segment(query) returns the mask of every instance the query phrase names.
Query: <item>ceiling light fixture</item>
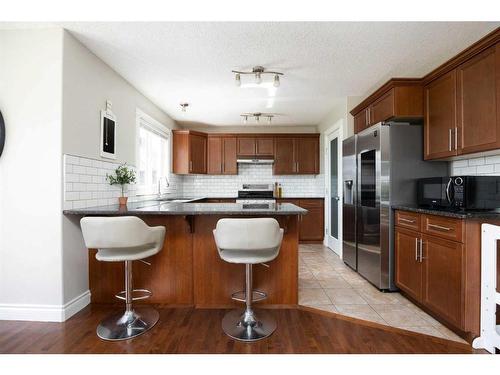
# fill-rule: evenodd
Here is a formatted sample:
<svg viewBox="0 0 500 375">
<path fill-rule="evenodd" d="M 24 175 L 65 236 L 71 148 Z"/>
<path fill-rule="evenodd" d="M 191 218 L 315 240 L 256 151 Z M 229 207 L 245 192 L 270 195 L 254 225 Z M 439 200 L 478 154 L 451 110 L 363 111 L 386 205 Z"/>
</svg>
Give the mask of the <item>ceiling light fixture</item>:
<svg viewBox="0 0 500 375">
<path fill-rule="evenodd" d="M 180 103 L 181 109 L 182 112 L 186 112 L 186 110 L 189 105 L 189 103 Z"/>
<path fill-rule="evenodd" d="M 262 117 L 267 118 L 267 124 L 271 124 L 273 116 L 274 117 L 278 115 L 275 113 L 265 113 L 257 112 L 255 113 L 244 113 L 240 115 L 243 119 L 243 124 L 247 124 L 248 123 L 248 119 L 249 117 L 253 117 L 256 124 L 260 124 L 260 120 Z"/>
<path fill-rule="evenodd" d="M 232 70 L 233 73 L 235 73 L 235 83 L 237 86 L 241 86 L 241 75 L 254 75 L 255 79 L 255 84 L 260 85 L 262 82 L 262 75 L 269 74 L 274 75 L 274 79 L 273 84 L 274 87 L 279 87 L 280 83 L 280 77 L 278 76 L 283 76 L 284 74 L 280 72 L 272 71 L 266 71 L 264 67 L 260 66 L 256 66 L 252 68 L 252 71 L 242 71 Z"/>
</svg>

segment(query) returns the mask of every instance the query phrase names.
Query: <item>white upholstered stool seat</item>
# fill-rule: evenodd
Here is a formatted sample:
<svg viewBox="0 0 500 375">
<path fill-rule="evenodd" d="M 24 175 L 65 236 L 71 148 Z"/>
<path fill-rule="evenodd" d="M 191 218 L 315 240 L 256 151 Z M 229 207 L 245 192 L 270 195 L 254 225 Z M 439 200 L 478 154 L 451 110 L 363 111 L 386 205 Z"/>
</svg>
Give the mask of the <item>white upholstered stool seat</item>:
<svg viewBox="0 0 500 375">
<path fill-rule="evenodd" d="M 242 341 L 254 341 L 262 339 L 272 334 L 276 328 L 276 322 L 267 312 L 263 311 L 255 314 L 252 308 L 253 296 L 265 295 L 265 293 L 252 290 L 252 265 L 272 261 L 278 256 L 282 241 L 284 231 L 279 226 L 278 222 L 272 218 L 257 218 L 245 219 L 235 218 L 233 219 L 223 219 L 219 220 L 213 234 L 220 257 L 226 262 L 246 265 L 246 288 L 243 294 L 246 307 L 244 313 L 234 310 L 227 313 L 223 319 L 222 326 L 225 333 L 235 339 Z"/>
<path fill-rule="evenodd" d="M 85 217 L 81 219 L 81 227 L 86 247 L 97 249 L 96 259 L 100 261 L 125 263 L 125 290 L 117 294 L 117 297 L 126 301 L 126 312 L 115 314 L 106 318 L 98 325 L 97 332 L 99 337 L 106 340 L 124 340 L 140 335 L 154 326 L 159 318 L 158 312 L 150 307 L 132 308 L 133 299 L 142 299 L 146 297 L 133 298 L 134 290 L 132 286 L 132 261 L 141 260 L 157 254 L 162 249 L 166 231 L 164 227 L 150 227 L 137 217 L 126 216 L 124 217 Z M 134 291 L 150 293 L 142 288 Z"/>
</svg>

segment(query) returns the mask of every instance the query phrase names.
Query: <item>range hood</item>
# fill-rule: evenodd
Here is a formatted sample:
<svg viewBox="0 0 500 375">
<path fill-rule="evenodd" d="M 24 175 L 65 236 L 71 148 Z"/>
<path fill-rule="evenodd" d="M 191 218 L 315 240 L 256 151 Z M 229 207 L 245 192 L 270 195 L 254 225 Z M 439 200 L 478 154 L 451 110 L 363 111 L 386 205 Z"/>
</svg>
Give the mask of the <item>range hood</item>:
<svg viewBox="0 0 500 375">
<path fill-rule="evenodd" d="M 240 164 L 272 164 L 274 163 L 274 159 L 252 158 L 247 158 L 243 159 L 237 159 L 237 163 Z"/>
</svg>

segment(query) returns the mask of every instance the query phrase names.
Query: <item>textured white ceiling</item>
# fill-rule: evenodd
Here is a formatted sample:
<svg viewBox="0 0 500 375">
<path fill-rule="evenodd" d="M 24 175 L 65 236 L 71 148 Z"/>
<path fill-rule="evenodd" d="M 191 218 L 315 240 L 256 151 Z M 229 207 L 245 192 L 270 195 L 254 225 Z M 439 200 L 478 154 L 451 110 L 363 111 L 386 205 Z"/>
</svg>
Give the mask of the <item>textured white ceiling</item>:
<svg viewBox="0 0 500 375">
<path fill-rule="evenodd" d="M 340 98 L 365 95 L 391 77 L 421 77 L 498 26 L 498 22 L 487 23 L 471 22 L 448 23 L 444 22 L 377 22 L 305 22 L 289 23 L 267 22 L 236 22 L 232 23 L 200 22 L 185 23 L 163 22 L 159 23 L 60 23 L 85 45 L 177 121 L 196 122 L 213 125 L 240 125 L 240 112 L 276 112 L 284 115 L 275 119 L 274 125 L 317 125 Z M 285 72 L 281 85 L 272 98 L 272 92 L 261 88 L 237 88 L 231 69 L 250 69 L 255 65 L 262 65 L 266 68 Z M 184 115 L 180 110 L 179 104 L 185 101 L 191 104 Z"/>
</svg>

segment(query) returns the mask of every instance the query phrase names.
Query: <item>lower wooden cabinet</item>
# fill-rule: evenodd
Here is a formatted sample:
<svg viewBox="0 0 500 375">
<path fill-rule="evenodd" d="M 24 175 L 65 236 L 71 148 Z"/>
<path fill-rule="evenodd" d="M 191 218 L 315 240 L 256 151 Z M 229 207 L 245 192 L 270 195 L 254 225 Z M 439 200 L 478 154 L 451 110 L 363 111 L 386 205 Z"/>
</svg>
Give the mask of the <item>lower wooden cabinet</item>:
<svg viewBox="0 0 500 375">
<path fill-rule="evenodd" d="M 299 216 L 299 241 L 306 243 L 322 243 L 324 239 L 324 198 L 309 198 L 295 199 L 281 198 L 277 199 L 278 203 L 291 203 L 308 210 L 308 214 Z"/>
<path fill-rule="evenodd" d="M 480 268 L 478 258 L 478 250 L 480 239 L 480 222 L 470 222 L 467 230 L 465 220 L 432 215 L 411 213 L 403 211 L 395 211 L 398 219 L 409 217 L 415 218 L 414 222 L 419 223 L 420 228 L 414 230 L 401 226 L 409 224 L 396 220 L 394 236 L 395 250 L 395 283 L 402 292 L 418 303 L 437 319 L 456 329 L 458 334 L 476 336 L 479 330 L 479 300 L 480 286 L 478 282 Z M 467 256 L 466 251 L 467 235 L 469 235 L 469 243 L 471 247 Z"/>
<path fill-rule="evenodd" d="M 424 235 L 422 252 L 423 254 L 423 284 L 424 288 L 422 301 L 427 307 L 446 320 L 459 328 L 464 329 L 463 321 L 464 309 L 464 297 L 463 280 L 465 276 L 462 269 L 463 265 L 463 256 L 464 244 L 447 240 L 432 236 Z"/>
<path fill-rule="evenodd" d="M 403 290 L 409 295 L 417 300 L 421 300 L 422 296 L 422 265 L 419 254 L 419 248 L 421 239 L 421 235 L 417 232 L 400 228 L 395 229 L 395 246 L 397 250 L 395 253 L 395 265 L 396 269 L 395 282 L 398 287 Z"/>
</svg>

